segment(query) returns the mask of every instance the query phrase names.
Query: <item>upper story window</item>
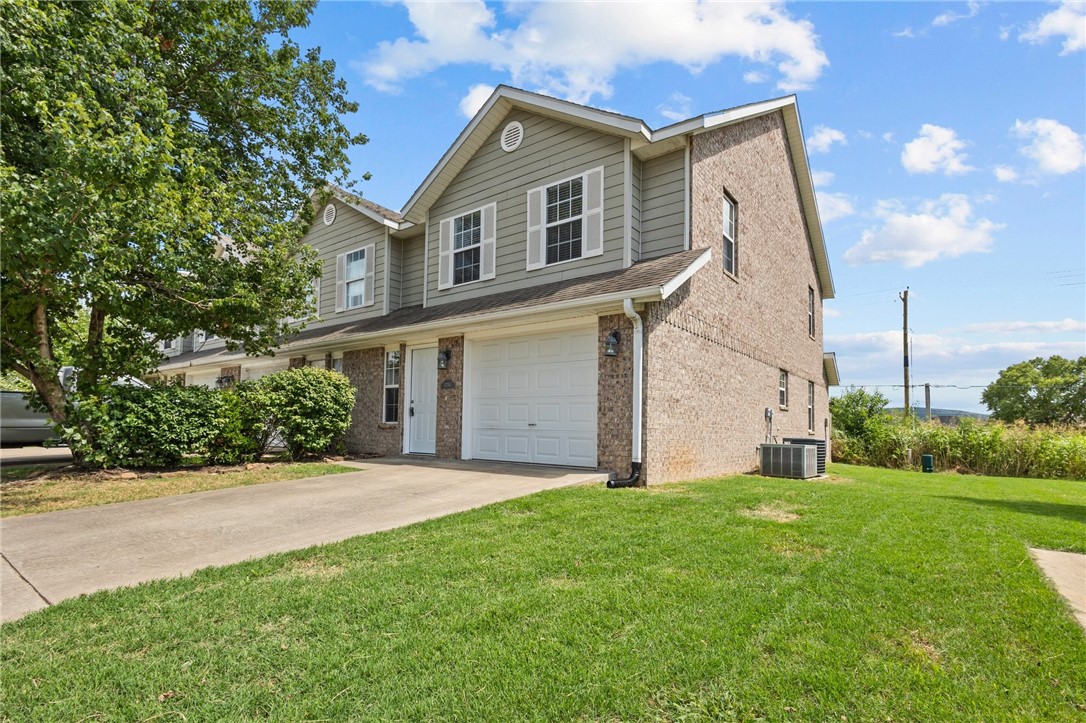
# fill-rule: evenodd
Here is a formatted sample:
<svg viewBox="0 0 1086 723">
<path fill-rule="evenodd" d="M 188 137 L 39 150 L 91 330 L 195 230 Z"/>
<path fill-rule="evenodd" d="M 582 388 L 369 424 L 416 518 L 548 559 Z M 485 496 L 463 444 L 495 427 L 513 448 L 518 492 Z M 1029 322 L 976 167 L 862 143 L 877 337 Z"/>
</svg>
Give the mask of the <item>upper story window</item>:
<svg viewBox="0 0 1086 723">
<path fill-rule="evenodd" d="M 159 347 L 161 351 L 171 351 L 177 349 L 177 339 L 172 338 L 170 339 L 164 339 L 159 342 Z"/>
<path fill-rule="evenodd" d="M 454 252 L 453 264 L 454 268 L 454 285 L 480 280 L 480 268 L 481 234 L 482 229 L 481 212 L 475 211 L 454 219 L 454 236 L 453 240 Z"/>
<path fill-rule="evenodd" d="M 441 221 L 439 227 L 439 248 L 438 289 L 445 289 L 453 286 L 491 279 L 495 277 L 496 230 L 497 204 L 491 204 Z"/>
<path fill-rule="evenodd" d="M 578 175 L 528 191 L 528 235 L 527 266 L 529 270 L 569 261 L 603 254 L 603 192 L 604 168 L 600 167 Z"/>
<path fill-rule="evenodd" d="M 724 271 L 733 275 L 737 275 L 736 253 L 737 249 L 737 203 L 725 192 L 723 198 L 723 231 L 722 254 Z"/>
<path fill-rule="evenodd" d="M 374 304 L 375 245 L 371 244 L 337 256 L 336 263 L 336 309 L 337 313 Z M 314 292 L 319 297 L 319 286 L 314 286 Z"/>
<path fill-rule="evenodd" d="M 780 408 L 784 409 L 788 407 L 788 372 L 783 369 L 779 371 L 779 404 Z"/>
<path fill-rule="evenodd" d="M 815 293 L 813 287 L 808 286 L 808 333 L 813 339 L 815 336 Z"/>
<path fill-rule="evenodd" d="M 580 258 L 582 253 L 583 177 L 578 177 L 546 188 L 546 263 L 550 264 Z"/>
</svg>

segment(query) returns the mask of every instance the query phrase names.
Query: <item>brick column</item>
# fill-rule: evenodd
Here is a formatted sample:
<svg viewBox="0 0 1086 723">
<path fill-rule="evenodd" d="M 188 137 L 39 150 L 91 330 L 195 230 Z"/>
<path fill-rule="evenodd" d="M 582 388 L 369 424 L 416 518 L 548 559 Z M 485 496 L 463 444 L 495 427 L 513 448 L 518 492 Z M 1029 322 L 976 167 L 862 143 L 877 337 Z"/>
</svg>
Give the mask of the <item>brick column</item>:
<svg viewBox="0 0 1086 723">
<path fill-rule="evenodd" d="M 289 369 L 293 369 L 300 368 L 306 366 L 306 359 L 305 355 L 300 357 L 293 357 L 289 359 L 288 366 Z"/>
<path fill-rule="evenodd" d="M 615 471 L 621 477 L 625 477 L 630 473 L 632 436 L 633 324 L 624 314 L 599 317 L 598 325 L 597 457 L 599 470 Z M 620 338 L 616 357 L 608 357 L 603 354 L 605 340 L 614 331 L 618 331 Z"/>
<path fill-rule="evenodd" d="M 233 381 L 230 387 L 238 383 L 241 379 L 241 365 L 236 365 L 234 366 L 222 367 L 220 370 L 220 377 L 232 376 Z"/>
<path fill-rule="evenodd" d="M 448 350 L 451 356 L 446 369 L 437 371 L 437 387 L 436 457 L 444 459 L 457 459 L 461 457 L 463 393 L 464 351 L 464 336 L 440 338 L 437 345 L 439 353 Z"/>
</svg>

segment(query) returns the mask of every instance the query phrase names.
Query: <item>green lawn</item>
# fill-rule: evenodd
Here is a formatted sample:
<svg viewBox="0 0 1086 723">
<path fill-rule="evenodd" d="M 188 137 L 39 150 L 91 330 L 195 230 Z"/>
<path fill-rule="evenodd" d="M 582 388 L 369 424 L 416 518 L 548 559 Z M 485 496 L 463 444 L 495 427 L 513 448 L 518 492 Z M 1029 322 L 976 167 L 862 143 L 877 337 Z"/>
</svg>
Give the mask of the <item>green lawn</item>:
<svg viewBox="0 0 1086 723">
<path fill-rule="evenodd" d="M 382 534 L 67 602 L 2 628 L 2 715 L 12 720 L 533 720 L 1054 721 L 1086 719 L 1086 636 L 1027 556 L 1026 545 L 1086 552 L 1086 482 L 932 475 L 835 465 L 829 482 L 736 477 L 640 490 L 606 490 L 602 485 L 562 489 Z"/>
</svg>

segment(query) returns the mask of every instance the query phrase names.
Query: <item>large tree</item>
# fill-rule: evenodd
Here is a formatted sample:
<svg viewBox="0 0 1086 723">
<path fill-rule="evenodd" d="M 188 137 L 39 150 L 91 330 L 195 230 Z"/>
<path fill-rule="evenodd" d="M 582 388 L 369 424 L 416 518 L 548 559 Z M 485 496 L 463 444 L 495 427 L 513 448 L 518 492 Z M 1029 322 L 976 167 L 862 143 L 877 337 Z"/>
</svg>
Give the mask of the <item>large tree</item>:
<svg viewBox="0 0 1086 723">
<path fill-rule="evenodd" d="M 1007 422 L 1024 421 L 1030 424 L 1075 423 L 1086 421 L 1086 356 L 1071 361 L 1057 355 L 1047 358 L 1039 357 L 1013 365 L 1000 372 L 998 379 L 989 385 L 982 394 L 981 400 L 991 410 L 993 418 Z"/>
<path fill-rule="evenodd" d="M 71 396 L 58 384 L 58 357 L 80 367 L 78 394 L 94 394 L 119 377 L 145 374 L 159 363 L 155 342 L 205 328 L 252 354 L 269 351 L 278 337 L 294 329 L 282 320 L 304 316 L 311 281 L 319 270 L 314 254 L 300 241 L 313 213 L 309 193 L 331 181 L 347 186 L 348 148 L 367 139 L 349 132 L 341 118 L 356 109 L 334 67 L 317 49 L 302 51 L 288 33 L 307 24 L 316 0 L 40 2 L 36 0 L 5 0 L 0 19 L 0 127 L 2 218 L 2 369 L 27 377 L 58 424 L 69 418 Z M 90 323 L 70 322 L 84 312 Z"/>
</svg>

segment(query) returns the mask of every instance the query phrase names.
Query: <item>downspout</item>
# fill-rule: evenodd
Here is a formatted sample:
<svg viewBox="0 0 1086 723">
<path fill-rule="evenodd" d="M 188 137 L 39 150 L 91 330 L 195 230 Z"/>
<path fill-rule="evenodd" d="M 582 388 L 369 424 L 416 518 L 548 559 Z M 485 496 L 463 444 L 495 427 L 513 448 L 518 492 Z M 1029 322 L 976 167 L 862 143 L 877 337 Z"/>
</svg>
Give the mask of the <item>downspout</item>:
<svg viewBox="0 0 1086 723">
<path fill-rule="evenodd" d="M 642 438 L 643 378 L 642 366 L 643 360 L 643 319 L 634 309 L 632 298 L 628 298 L 623 301 L 624 313 L 633 321 L 633 373 L 632 396 L 632 438 L 631 475 L 624 479 L 608 479 L 607 487 L 611 489 L 637 486 L 640 479 L 642 462 L 641 458 Z"/>
</svg>

